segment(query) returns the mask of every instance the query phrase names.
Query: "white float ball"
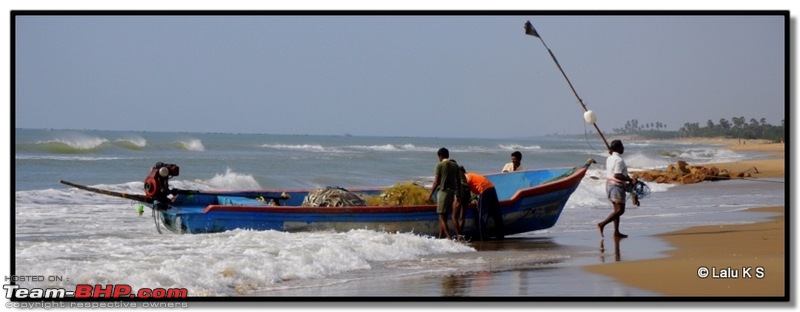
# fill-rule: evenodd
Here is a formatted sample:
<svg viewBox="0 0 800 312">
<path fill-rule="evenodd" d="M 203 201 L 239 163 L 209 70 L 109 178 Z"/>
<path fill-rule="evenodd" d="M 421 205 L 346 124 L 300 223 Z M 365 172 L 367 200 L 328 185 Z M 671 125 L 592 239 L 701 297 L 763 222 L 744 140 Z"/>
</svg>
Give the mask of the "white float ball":
<svg viewBox="0 0 800 312">
<path fill-rule="evenodd" d="M 590 124 L 594 124 L 595 123 L 597 119 L 596 116 L 593 111 L 589 110 L 585 112 L 583 116 L 585 121 Z"/>
</svg>

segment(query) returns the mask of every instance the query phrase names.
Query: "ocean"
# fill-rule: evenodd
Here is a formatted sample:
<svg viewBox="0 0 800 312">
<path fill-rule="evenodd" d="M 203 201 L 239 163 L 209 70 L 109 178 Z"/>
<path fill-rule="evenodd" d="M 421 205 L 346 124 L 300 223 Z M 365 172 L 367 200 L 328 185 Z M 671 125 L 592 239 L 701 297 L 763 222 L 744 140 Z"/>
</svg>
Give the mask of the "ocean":
<svg viewBox="0 0 800 312">
<path fill-rule="evenodd" d="M 637 207 L 630 204 L 622 220 L 622 231 L 632 236 L 617 243 L 599 238 L 595 225 L 612 211 L 605 197 L 603 174 L 606 152 L 600 139 L 539 137 L 496 139 L 392 137 L 203 133 L 178 133 L 28 129 L 14 129 L 13 275 L 50 276 L 44 281 L 19 281 L 20 287 L 74 287 L 79 284 L 128 284 L 135 288 L 186 288 L 190 297 L 253 297 L 269 299 L 316 296 L 360 298 L 365 297 L 570 297 L 651 296 L 655 294 L 621 285 L 605 277 L 582 272 L 581 265 L 657 257 L 670 247 L 652 235 L 696 225 L 759 222 L 768 216 L 742 211 L 751 207 L 783 205 L 786 197 L 784 179 L 735 180 L 688 185 L 648 184 L 653 192 Z M 149 209 L 140 217 L 135 202 L 81 191 L 58 183 L 65 180 L 119 192 L 143 193 L 143 180 L 155 162 L 179 164 L 181 174 L 170 181 L 173 187 L 197 190 L 387 186 L 406 181 L 431 182 L 439 147 L 448 147 L 453 158 L 472 172 L 490 173 L 499 171 L 516 149 L 523 153 L 522 163 L 527 169 L 579 166 L 591 157 L 597 160 L 568 202 L 557 224 L 549 229 L 510 236 L 504 241 L 457 242 L 407 233 L 386 233 L 355 229 L 345 233 L 324 232 L 296 233 L 238 230 L 214 234 L 182 235 L 156 230 Z M 681 159 L 693 165 L 769 157 L 758 152 L 734 152 L 722 146 L 661 141 L 625 142 L 624 158 L 631 171 L 664 167 Z"/>
</svg>

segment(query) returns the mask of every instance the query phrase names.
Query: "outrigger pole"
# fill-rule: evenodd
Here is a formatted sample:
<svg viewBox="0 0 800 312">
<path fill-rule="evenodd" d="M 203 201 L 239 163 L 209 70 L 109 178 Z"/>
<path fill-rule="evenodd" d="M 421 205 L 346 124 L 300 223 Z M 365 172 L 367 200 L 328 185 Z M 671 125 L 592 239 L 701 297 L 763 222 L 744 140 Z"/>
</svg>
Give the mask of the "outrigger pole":
<svg viewBox="0 0 800 312">
<path fill-rule="evenodd" d="M 587 123 L 591 123 L 598 132 L 606 146 L 610 151 L 610 147 L 604 135 L 597 125 L 595 116 L 592 111 L 589 110 L 577 93 L 574 87 L 565 73 L 552 51 L 548 48 L 546 44 L 542 38 L 532 25 L 530 21 L 525 22 L 525 34 L 537 37 L 543 44 L 547 50 L 560 71 L 566 80 L 570 88 L 584 110 L 584 118 Z"/>
</svg>

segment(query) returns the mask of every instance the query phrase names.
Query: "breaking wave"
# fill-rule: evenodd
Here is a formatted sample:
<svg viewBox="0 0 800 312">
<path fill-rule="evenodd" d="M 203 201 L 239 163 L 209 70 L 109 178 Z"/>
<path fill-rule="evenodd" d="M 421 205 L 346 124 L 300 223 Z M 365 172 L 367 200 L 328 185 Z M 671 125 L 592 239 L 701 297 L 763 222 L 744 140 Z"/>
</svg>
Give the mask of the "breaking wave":
<svg viewBox="0 0 800 312">
<path fill-rule="evenodd" d="M 175 143 L 175 147 L 181 150 L 192 151 L 202 151 L 206 150 L 201 140 L 197 139 L 188 139 L 190 140 L 185 140 L 179 141 Z"/>
<path fill-rule="evenodd" d="M 170 184 L 175 187 L 181 189 L 217 190 L 256 190 L 261 189 L 261 186 L 252 175 L 234 172 L 232 169 L 228 168 L 225 173 L 217 174 L 213 177 L 209 179 L 196 179 L 192 181 L 180 180 L 171 180 Z"/>
<path fill-rule="evenodd" d="M 133 150 L 143 150 L 147 145 L 147 140 L 143 138 L 139 137 L 131 137 L 133 138 L 116 139 L 115 144 L 123 148 Z"/>
<path fill-rule="evenodd" d="M 518 150 L 523 151 L 541 150 L 541 146 L 537 145 L 530 145 L 510 144 L 500 144 L 499 146 L 501 150 L 514 151 Z"/>
<path fill-rule="evenodd" d="M 304 151 L 313 152 L 338 152 L 339 150 L 335 148 L 324 147 L 324 146 L 317 144 L 298 144 L 294 145 L 290 144 L 264 144 L 260 146 L 262 147 L 271 149 L 282 150 Z"/>
<path fill-rule="evenodd" d="M 76 135 L 48 140 L 43 140 L 35 143 L 19 144 L 16 147 L 21 150 L 35 151 L 39 151 L 56 154 L 70 154 L 93 153 L 107 146 L 108 140 L 103 138 L 80 135 Z"/>
</svg>

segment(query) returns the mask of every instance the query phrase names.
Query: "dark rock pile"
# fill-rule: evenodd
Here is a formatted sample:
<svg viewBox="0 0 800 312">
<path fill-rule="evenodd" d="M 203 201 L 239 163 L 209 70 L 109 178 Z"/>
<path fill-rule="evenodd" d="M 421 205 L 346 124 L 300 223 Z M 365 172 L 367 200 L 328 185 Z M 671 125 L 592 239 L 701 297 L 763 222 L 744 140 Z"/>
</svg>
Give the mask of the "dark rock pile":
<svg viewBox="0 0 800 312">
<path fill-rule="evenodd" d="M 690 184 L 706 181 L 711 181 L 728 180 L 734 178 L 742 178 L 751 177 L 753 173 L 758 173 L 757 168 L 752 167 L 742 172 L 732 172 L 726 169 L 713 166 L 692 166 L 681 160 L 675 164 L 671 164 L 664 170 L 651 170 L 634 173 L 643 181 L 661 183 Z"/>
</svg>

